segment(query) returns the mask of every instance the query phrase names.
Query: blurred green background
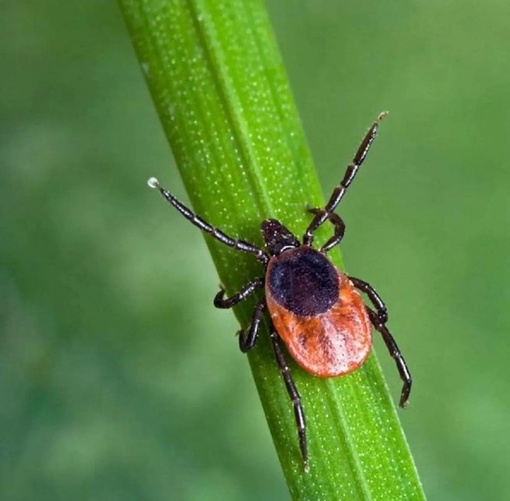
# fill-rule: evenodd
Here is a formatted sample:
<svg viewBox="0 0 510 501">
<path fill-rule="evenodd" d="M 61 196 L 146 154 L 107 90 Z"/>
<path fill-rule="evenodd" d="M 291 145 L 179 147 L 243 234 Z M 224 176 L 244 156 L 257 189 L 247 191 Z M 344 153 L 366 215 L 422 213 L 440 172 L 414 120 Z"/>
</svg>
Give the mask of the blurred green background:
<svg viewBox="0 0 510 501">
<path fill-rule="evenodd" d="M 288 496 L 245 358 L 237 350 L 234 315 L 211 307 L 218 280 L 200 234 L 165 205 L 144 183 L 154 174 L 186 199 L 116 2 L 3 1 L 0 22 L 2 93 L 0 99 L 1 309 L 0 366 L 0 496 L 2 500 L 224 500 L 284 499 Z M 309 0 L 272 2 L 268 6 L 325 193 L 338 182 L 364 131 L 381 109 L 391 111 L 370 158 L 341 208 L 348 230 L 342 250 L 349 272 L 372 282 L 390 306 L 392 328 L 416 380 L 410 408 L 400 415 L 430 500 L 506 499 L 510 491 L 509 460 L 510 454 L 508 373 L 510 204 L 507 151 L 510 99 L 509 2 L 345 2 Z M 379 340 L 375 342 L 395 399 L 400 387 L 398 377 Z"/>
</svg>

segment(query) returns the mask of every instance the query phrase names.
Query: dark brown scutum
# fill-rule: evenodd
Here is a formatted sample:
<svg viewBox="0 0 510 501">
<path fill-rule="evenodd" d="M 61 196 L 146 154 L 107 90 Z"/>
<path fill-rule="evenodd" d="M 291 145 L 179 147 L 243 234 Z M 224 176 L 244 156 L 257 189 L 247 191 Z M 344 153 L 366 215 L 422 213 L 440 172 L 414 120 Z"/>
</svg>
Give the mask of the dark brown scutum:
<svg viewBox="0 0 510 501">
<path fill-rule="evenodd" d="M 325 256 L 316 250 L 308 247 L 302 247 L 297 249 L 291 249 L 284 252 L 279 256 L 272 259 L 268 267 L 266 282 L 273 298 L 279 305 L 296 315 L 303 316 L 314 316 L 326 312 L 338 301 L 339 287 L 337 270 Z"/>
</svg>

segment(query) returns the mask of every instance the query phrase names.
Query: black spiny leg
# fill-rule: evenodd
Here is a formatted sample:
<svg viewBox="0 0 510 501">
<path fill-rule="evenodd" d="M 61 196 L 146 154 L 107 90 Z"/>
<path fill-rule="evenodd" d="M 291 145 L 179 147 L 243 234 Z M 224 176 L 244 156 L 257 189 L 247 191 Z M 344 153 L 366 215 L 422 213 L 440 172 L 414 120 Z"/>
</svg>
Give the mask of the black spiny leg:
<svg viewBox="0 0 510 501">
<path fill-rule="evenodd" d="M 269 258 L 263 250 L 243 240 L 233 238 L 227 235 L 219 229 L 214 227 L 195 214 L 166 189 L 161 186 L 156 178 L 149 178 L 148 183 L 149 187 L 157 189 L 166 200 L 173 206 L 187 219 L 193 224 L 203 231 L 209 234 L 214 238 L 224 244 L 237 250 L 249 253 L 254 254 L 258 260 L 266 264 Z"/>
<path fill-rule="evenodd" d="M 406 406 L 412 386 L 412 378 L 406 363 L 393 337 L 387 328 L 384 322 L 382 322 L 379 316 L 375 311 L 368 307 L 367 310 L 371 321 L 375 329 L 380 332 L 392 358 L 395 360 L 400 377 L 403 382 L 403 387 L 401 392 L 401 396 L 399 404 L 402 408 Z"/>
<path fill-rule="evenodd" d="M 353 277 L 349 276 L 349 278 L 355 287 L 367 295 L 369 299 L 375 308 L 379 317 L 380 321 L 384 324 L 388 321 L 388 315 L 387 308 L 383 300 L 372 286 L 368 283 L 360 279 Z"/>
<path fill-rule="evenodd" d="M 320 249 L 320 251 L 326 253 L 332 249 L 335 246 L 341 243 L 345 233 L 345 224 L 341 217 L 335 213 L 327 213 L 327 219 L 333 224 L 334 228 L 334 234 Z M 323 209 L 312 208 L 307 211 L 313 214 L 320 215 L 326 211 Z"/>
<path fill-rule="evenodd" d="M 246 331 L 240 330 L 237 334 L 239 338 L 239 346 L 241 351 L 245 353 L 252 349 L 255 345 L 257 340 L 260 324 L 264 313 L 266 309 L 266 305 L 265 298 L 262 298 L 254 309 L 250 326 Z M 240 291 L 229 298 L 224 297 L 225 292 L 223 286 L 214 299 L 214 305 L 218 308 L 226 309 L 230 308 L 243 301 L 249 296 L 264 285 L 264 278 L 258 277 L 245 285 Z"/>
<path fill-rule="evenodd" d="M 335 188 L 329 200 L 325 206 L 323 212 L 317 213 L 308 227 L 303 237 L 303 245 L 311 245 L 313 242 L 313 233 L 328 219 L 328 215 L 334 211 L 342 199 L 347 189 L 354 179 L 360 167 L 364 161 L 376 137 L 380 121 L 386 117 L 387 112 L 384 112 L 379 115 L 366 134 L 361 143 L 352 161 L 348 166 L 341 183 Z"/>
<path fill-rule="evenodd" d="M 301 398 L 294 381 L 288 365 L 279 344 L 279 338 L 277 333 L 273 331 L 271 333 L 271 338 L 277 361 L 279 367 L 288 393 L 291 399 L 294 410 L 295 418 L 298 431 L 300 451 L 303 459 L 305 472 L 309 472 L 308 451 L 307 445 L 306 426 L 305 416 L 301 401 Z"/>
<path fill-rule="evenodd" d="M 265 298 L 262 298 L 254 309 L 249 329 L 245 332 L 246 331 L 241 330 L 237 333 L 239 338 L 239 345 L 241 352 L 245 353 L 251 350 L 255 345 L 258 338 L 259 330 L 263 315 L 266 309 L 266 305 Z"/>
<path fill-rule="evenodd" d="M 264 285 L 264 280 L 262 277 L 258 277 L 247 283 L 239 292 L 228 298 L 224 298 L 225 292 L 222 286 L 221 289 L 217 294 L 214 299 L 214 306 L 221 309 L 226 309 L 231 308 L 244 300 Z"/>
</svg>

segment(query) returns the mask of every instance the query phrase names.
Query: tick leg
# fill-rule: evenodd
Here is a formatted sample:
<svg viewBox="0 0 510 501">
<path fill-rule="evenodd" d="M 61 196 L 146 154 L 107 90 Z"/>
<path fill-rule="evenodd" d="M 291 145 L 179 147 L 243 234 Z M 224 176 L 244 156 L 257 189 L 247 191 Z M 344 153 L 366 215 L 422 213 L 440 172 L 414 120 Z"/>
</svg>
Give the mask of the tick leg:
<svg viewBox="0 0 510 501">
<path fill-rule="evenodd" d="M 228 298 L 224 298 L 225 292 L 223 286 L 221 289 L 216 295 L 214 299 L 214 306 L 217 308 L 226 309 L 231 308 L 237 304 L 243 301 L 252 294 L 258 289 L 264 285 L 264 280 L 261 276 L 251 281 L 246 284 L 239 292 Z"/>
<path fill-rule="evenodd" d="M 304 411 L 302 405 L 301 398 L 291 374 L 290 369 L 286 361 L 282 350 L 279 344 L 279 338 L 277 333 L 273 331 L 271 333 L 271 338 L 275 354 L 285 385 L 293 406 L 299 439 L 299 445 L 304 465 L 305 472 L 309 472 L 308 452 L 306 430 L 306 424 Z"/>
<path fill-rule="evenodd" d="M 327 204 L 324 206 L 324 213 L 316 214 L 307 229 L 303 237 L 303 243 L 310 246 L 313 242 L 313 233 L 328 219 L 328 215 L 334 211 L 342 199 L 347 189 L 354 179 L 359 169 L 363 163 L 376 137 L 380 122 L 386 117 L 387 112 L 384 112 L 379 115 L 366 134 L 361 143 L 353 159 L 347 168 L 344 177 L 340 183 L 333 191 Z"/>
<path fill-rule="evenodd" d="M 259 301 L 253 312 L 251 323 L 249 328 L 246 332 L 242 330 L 237 333 L 239 338 L 239 346 L 241 351 L 245 353 L 251 350 L 255 345 L 258 338 L 259 330 L 261 321 L 264 313 L 266 309 L 265 297 Z"/>
<path fill-rule="evenodd" d="M 380 319 L 381 323 L 385 324 L 388 320 L 388 313 L 387 308 L 383 300 L 372 286 L 368 283 L 360 279 L 350 276 L 347 278 L 349 278 L 354 286 L 359 290 L 367 295 L 369 299 L 375 308 Z"/>
<path fill-rule="evenodd" d="M 258 260 L 265 264 L 267 263 L 268 257 L 263 249 L 257 247 L 243 240 L 233 238 L 227 235 L 219 229 L 212 226 L 200 217 L 195 214 L 173 195 L 159 184 L 155 178 L 151 178 L 148 182 L 149 186 L 153 188 L 158 189 L 162 196 L 184 216 L 188 220 L 197 227 L 203 231 L 209 234 L 214 238 L 224 244 L 237 250 L 249 253 L 254 254 Z"/>
<path fill-rule="evenodd" d="M 396 363 L 398 371 L 403 382 L 403 386 L 399 404 L 402 408 L 406 406 L 410 394 L 412 383 L 412 378 L 406 363 L 393 337 L 387 328 L 384 322 L 382 322 L 378 314 L 367 306 L 367 310 L 371 321 L 375 329 L 380 332 L 387 347 L 392 357 Z"/>
<path fill-rule="evenodd" d="M 334 234 L 320 249 L 320 251 L 326 253 L 341 242 L 344 236 L 345 230 L 345 223 L 339 215 L 335 213 L 329 213 L 327 216 L 328 220 L 334 225 Z M 325 210 L 318 208 L 312 208 L 307 211 L 317 215 L 325 212 Z"/>
</svg>

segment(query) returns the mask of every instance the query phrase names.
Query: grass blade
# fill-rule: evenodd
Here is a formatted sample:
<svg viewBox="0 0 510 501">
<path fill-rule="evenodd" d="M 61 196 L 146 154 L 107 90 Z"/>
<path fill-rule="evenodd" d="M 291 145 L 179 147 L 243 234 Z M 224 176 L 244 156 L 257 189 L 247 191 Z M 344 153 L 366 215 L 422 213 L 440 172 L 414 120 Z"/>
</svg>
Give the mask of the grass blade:
<svg viewBox="0 0 510 501">
<path fill-rule="evenodd" d="M 194 209 L 203 217 L 229 234 L 260 244 L 259 224 L 262 219 L 272 216 L 281 219 L 295 234 L 302 234 L 309 219 L 304 207 L 323 205 L 323 200 L 310 155 L 263 3 L 258 1 L 212 0 L 169 1 L 159 0 L 120 0 L 121 7 L 150 90 Z M 402 430 L 375 356 L 371 356 L 361 369 L 343 378 L 323 380 L 308 375 L 291 363 L 293 374 L 302 395 L 307 418 L 311 468 L 309 475 L 303 472 L 292 409 L 274 359 L 268 336 L 262 335 L 258 345 L 248 357 L 286 479 L 294 499 L 399 500 L 421 500 L 425 498 Z M 205 237 L 221 279 L 230 295 L 261 271 L 253 257 L 240 255 Z M 236 308 L 235 312 L 243 328 L 248 325 L 254 301 Z M 340 255 L 334 253 L 333 260 L 341 267 Z M 344 173 L 339 165 L 339 178 Z"/>
</svg>

